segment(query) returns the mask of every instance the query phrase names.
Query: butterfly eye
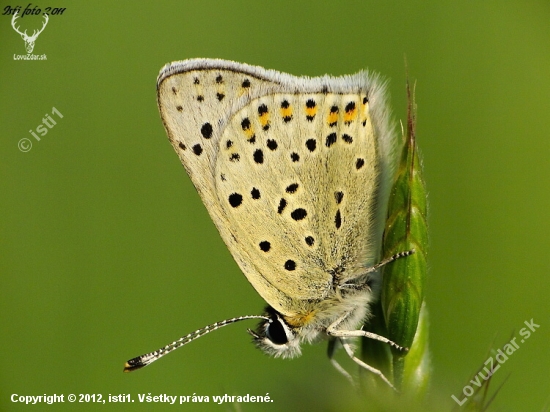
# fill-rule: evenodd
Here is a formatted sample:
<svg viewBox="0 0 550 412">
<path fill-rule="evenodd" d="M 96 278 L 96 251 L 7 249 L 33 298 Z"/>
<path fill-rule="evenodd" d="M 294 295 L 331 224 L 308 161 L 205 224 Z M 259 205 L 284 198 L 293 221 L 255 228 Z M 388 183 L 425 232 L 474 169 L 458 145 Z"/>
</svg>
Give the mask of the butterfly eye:
<svg viewBox="0 0 550 412">
<path fill-rule="evenodd" d="M 277 319 L 270 321 L 265 330 L 266 337 L 273 343 L 278 345 L 282 345 L 288 343 L 288 338 L 284 327 L 282 324 L 280 319 Z"/>
</svg>

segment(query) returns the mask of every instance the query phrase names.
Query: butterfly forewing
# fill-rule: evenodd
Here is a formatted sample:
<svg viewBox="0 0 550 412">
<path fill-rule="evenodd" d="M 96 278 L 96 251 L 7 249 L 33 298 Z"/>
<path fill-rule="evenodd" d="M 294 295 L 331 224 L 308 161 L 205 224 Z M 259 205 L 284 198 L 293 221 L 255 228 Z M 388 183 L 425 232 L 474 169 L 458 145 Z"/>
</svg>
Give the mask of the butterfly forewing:
<svg viewBox="0 0 550 412">
<path fill-rule="evenodd" d="M 203 201 L 213 221 L 231 252 L 237 247 L 228 221 L 219 203 L 216 192 L 214 175 L 216 160 L 218 155 L 221 130 L 220 126 L 233 111 L 233 107 L 241 101 L 248 101 L 251 95 L 258 94 L 260 90 L 268 88 L 273 82 L 253 75 L 252 70 L 249 74 L 237 71 L 228 63 L 215 60 L 196 59 L 169 64 L 162 69 L 157 80 L 157 94 L 159 110 L 170 141 Z M 246 260 L 237 260 L 242 269 L 248 271 Z"/>
<path fill-rule="evenodd" d="M 169 65 L 162 70 L 158 82 L 158 106 L 170 140 L 198 191 L 211 213 L 216 206 L 213 175 L 218 151 L 218 143 L 220 136 L 220 125 L 240 99 L 246 100 L 252 93 L 257 93 L 262 85 L 269 82 L 245 74 L 221 68 L 217 69 L 202 67 L 194 61 L 188 61 L 181 65 Z M 220 223 L 214 219 L 218 227 Z"/>
</svg>

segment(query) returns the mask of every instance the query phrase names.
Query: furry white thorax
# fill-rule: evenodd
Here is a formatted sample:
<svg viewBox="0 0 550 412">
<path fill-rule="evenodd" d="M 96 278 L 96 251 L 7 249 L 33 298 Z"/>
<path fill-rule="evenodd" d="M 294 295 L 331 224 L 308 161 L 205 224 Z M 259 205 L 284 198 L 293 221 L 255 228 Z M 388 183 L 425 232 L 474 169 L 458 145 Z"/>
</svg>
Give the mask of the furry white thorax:
<svg viewBox="0 0 550 412">
<path fill-rule="evenodd" d="M 358 287 L 356 283 L 338 286 L 332 296 L 328 298 L 319 304 L 319 310 L 310 322 L 300 327 L 293 327 L 286 323 L 281 315 L 269 307 L 266 314 L 271 320 L 260 323 L 257 332 L 250 331 L 257 347 L 270 356 L 285 358 L 292 358 L 301 356 L 301 343 L 313 343 L 323 339 L 330 339 L 332 335 L 326 330 L 340 320 L 335 326 L 337 330 L 357 330 L 370 316 L 370 305 L 378 294 L 378 282 L 373 280 L 378 278 L 377 274 L 369 274 L 374 289 L 363 283 L 362 290 L 352 290 Z M 284 331 L 287 341 L 279 345 L 268 337 L 267 329 L 274 322 L 278 322 Z"/>
</svg>

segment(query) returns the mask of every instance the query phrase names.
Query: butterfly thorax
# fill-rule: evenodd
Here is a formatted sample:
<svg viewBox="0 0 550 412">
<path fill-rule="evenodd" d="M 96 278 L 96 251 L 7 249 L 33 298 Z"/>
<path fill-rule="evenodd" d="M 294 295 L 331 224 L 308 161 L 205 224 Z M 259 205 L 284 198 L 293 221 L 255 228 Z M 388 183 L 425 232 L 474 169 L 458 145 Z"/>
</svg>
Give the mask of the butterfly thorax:
<svg viewBox="0 0 550 412">
<path fill-rule="evenodd" d="M 373 278 L 372 273 L 368 280 L 355 283 L 349 283 L 338 285 L 332 294 L 322 301 L 314 302 L 303 302 L 303 310 L 292 315 L 283 315 L 272 307 L 267 307 L 265 315 L 271 320 L 261 322 L 258 326 L 256 332 L 252 332 L 256 345 L 266 353 L 276 357 L 295 357 L 301 354 L 300 343 L 311 343 L 328 337 L 327 329 L 337 321 L 342 320 L 338 328 L 354 330 L 359 324 L 367 319 L 369 315 L 369 303 L 373 300 L 375 293 L 371 288 Z"/>
</svg>

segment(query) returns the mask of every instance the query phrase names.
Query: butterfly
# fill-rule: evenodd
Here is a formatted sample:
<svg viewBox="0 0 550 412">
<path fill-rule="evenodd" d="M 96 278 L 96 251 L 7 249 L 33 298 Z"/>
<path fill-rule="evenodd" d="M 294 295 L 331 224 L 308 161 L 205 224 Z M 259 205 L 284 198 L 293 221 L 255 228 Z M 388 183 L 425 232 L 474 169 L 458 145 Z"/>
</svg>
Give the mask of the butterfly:
<svg viewBox="0 0 550 412">
<path fill-rule="evenodd" d="M 233 318 L 213 324 L 189 334 L 157 351 L 132 359 L 125 364 L 126 372 L 142 367 L 208 332 L 241 320 L 259 318 L 261 322 L 256 331 L 249 330 L 256 345 L 265 352 L 276 357 L 294 357 L 301 354 L 301 344 L 325 337 L 331 339 L 333 349 L 339 343 L 356 363 L 376 374 L 392 386 L 382 373 L 354 356 L 349 340 L 355 337 L 368 337 L 402 348 L 384 337 L 356 328 L 369 317 L 369 306 L 377 297 L 380 265 L 412 252 L 403 252 L 380 262 L 380 251 L 390 185 L 395 165 L 394 153 L 398 142 L 391 123 L 384 82 L 376 75 L 364 71 L 348 76 L 299 77 L 250 65 L 215 59 L 192 59 L 168 64 L 162 68 L 157 80 L 158 106 L 168 137 L 230 252 L 248 280 L 268 305 L 264 315 Z M 332 348 L 329 355 L 337 369 L 349 376 L 332 357 Z"/>
</svg>

